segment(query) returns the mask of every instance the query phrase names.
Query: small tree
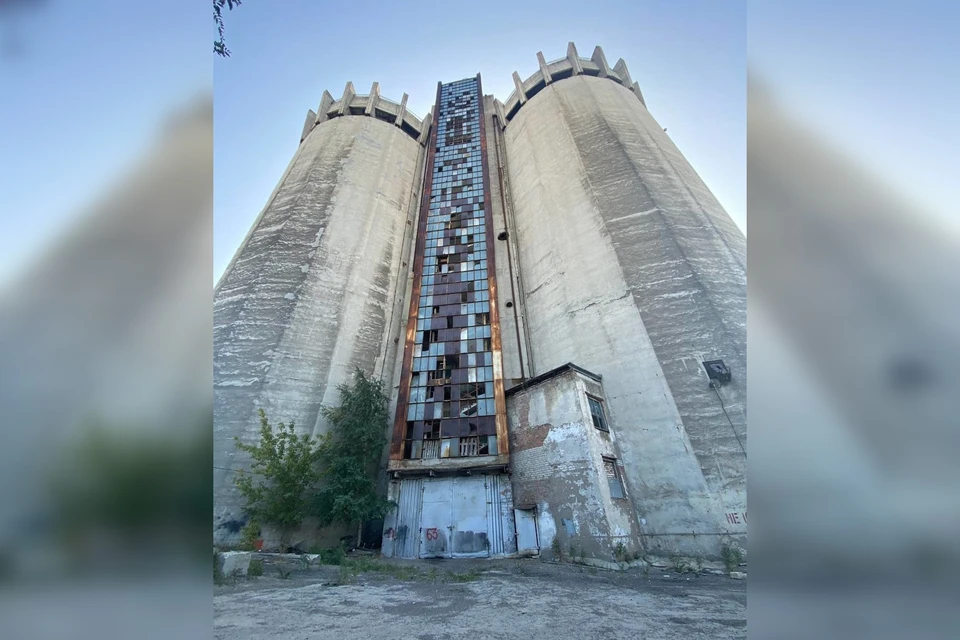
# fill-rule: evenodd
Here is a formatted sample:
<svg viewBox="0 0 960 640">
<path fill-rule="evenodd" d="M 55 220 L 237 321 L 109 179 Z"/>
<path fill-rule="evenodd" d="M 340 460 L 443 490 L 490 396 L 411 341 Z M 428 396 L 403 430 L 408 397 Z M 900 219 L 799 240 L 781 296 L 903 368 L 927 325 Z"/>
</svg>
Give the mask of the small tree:
<svg viewBox="0 0 960 640">
<path fill-rule="evenodd" d="M 341 397 L 340 407 L 322 407 L 323 414 L 330 424 L 330 432 L 324 437 L 320 450 L 323 482 L 315 501 L 316 514 L 323 525 L 340 524 L 357 524 L 358 528 L 366 520 L 382 517 L 392 504 L 378 494 L 376 484 L 377 470 L 386 441 L 385 432 L 389 420 L 386 397 L 382 381 L 369 378 L 359 368 L 354 371 L 353 384 L 345 384 L 338 387 Z"/>
<path fill-rule="evenodd" d="M 276 430 L 271 427 L 264 412 L 260 408 L 260 441 L 254 445 L 244 444 L 236 437 L 237 448 L 251 455 L 252 463 L 249 472 L 241 470 L 234 482 L 246 501 L 246 511 L 252 520 L 260 524 L 277 526 L 281 532 L 281 545 L 287 546 L 290 536 L 308 514 L 310 501 L 319 479 L 319 473 L 316 467 L 319 455 L 318 442 L 308 434 L 298 436 L 292 422 L 288 425 L 278 424 Z"/>
</svg>

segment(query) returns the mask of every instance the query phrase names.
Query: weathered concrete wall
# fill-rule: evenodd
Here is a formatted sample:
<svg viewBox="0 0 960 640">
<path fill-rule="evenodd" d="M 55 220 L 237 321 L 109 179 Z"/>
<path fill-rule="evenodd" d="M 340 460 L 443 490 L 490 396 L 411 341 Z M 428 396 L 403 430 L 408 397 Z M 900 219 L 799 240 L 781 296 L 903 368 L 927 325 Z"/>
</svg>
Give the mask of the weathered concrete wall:
<svg viewBox="0 0 960 640">
<path fill-rule="evenodd" d="M 746 513 L 746 305 L 745 238 L 634 93 L 607 79 L 579 75 L 548 85 L 521 107 L 505 129 L 510 187 L 519 244 L 528 335 L 534 374 L 571 361 L 603 376 L 611 421 L 619 436 L 629 483 L 649 548 L 688 554 L 716 555 L 722 535 L 745 533 L 745 522 L 733 523 L 728 513 Z M 726 406 L 726 415 L 702 368 L 702 359 L 722 358 L 732 370 L 733 382 L 718 390 Z"/>
<path fill-rule="evenodd" d="M 506 171 L 506 160 L 501 126 L 494 99 L 490 96 L 484 96 L 484 108 L 490 199 L 493 221 L 494 245 L 501 344 L 504 385 L 509 388 L 530 375 L 522 312 L 522 301 L 519 269 L 517 263 L 518 248 L 513 228 Z"/>
<path fill-rule="evenodd" d="M 244 521 L 240 498 L 233 484 L 234 470 L 247 466 L 247 459 L 235 449 L 234 436 L 251 443 L 258 438 L 257 408 L 262 406 L 271 422 L 295 422 L 301 431 L 317 434 L 325 430 L 319 407 L 338 403 L 337 386 L 349 380 L 355 366 L 377 376 L 392 371 L 396 351 L 388 344 L 395 302 L 404 295 L 396 289 L 412 236 L 407 219 L 418 188 L 420 148 L 416 140 L 389 123 L 369 117 L 345 116 L 318 124 L 303 141 L 292 163 L 216 290 L 214 302 L 214 474 L 215 542 L 230 541 L 238 522 Z"/>
<path fill-rule="evenodd" d="M 614 432 L 600 431 L 592 425 L 586 393 L 603 398 L 601 385 L 571 370 L 510 394 L 507 403 L 512 452 L 511 467 L 515 505 L 537 505 L 541 555 L 548 557 L 554 555 L 551 546 L 555 537 L 565 557 L 573 546 L 582 550 L 586 557 L 614 563 L 614 548 L 621 542 L 630 553 L 642 550 L 635 513 L 628 488 L 625 498 L 612 498 L 602 457 L 621 459 Z"/>
</svg>

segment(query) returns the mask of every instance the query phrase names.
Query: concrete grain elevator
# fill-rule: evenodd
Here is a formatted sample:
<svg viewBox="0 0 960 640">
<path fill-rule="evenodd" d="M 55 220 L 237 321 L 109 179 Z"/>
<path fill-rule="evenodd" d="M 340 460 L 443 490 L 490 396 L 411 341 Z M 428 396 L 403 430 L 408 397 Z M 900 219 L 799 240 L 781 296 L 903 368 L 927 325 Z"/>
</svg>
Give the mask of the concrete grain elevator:
<svg viewBox="0 0 960 640">
<path fill-rule="evenodd" d="M 358 97 L 349 83 L 339 101 L 325 93 L 318 112 L 309 111 L 299 150 L 215 291 L 215 514 L 215 541 L 228 545 L 245 519 L 231 476 L 247 462 L 236 453 L 232 436 L 253 439 L 257 432 L 256 408 L 309 432 L 323 432 L 320 404 L 337 404 L 336 388 L 356 366 L 384 380 L 393 392 L 381 486 L 397 506 L 382 524 L 381 553 L 406 558 L 540 555 L 575 549 L 590 563 L 610 567 L 641 554 L 719 557 L 723 544 L 746 545 L 746 239 L 648 110 L 622 59 L 610 68 L 600 47 L 583 59 L 571 42 L 564 58 L 548 62 L 538 53 L 539 68 L 502 101 L 483 95 L 480 76 L 439 84 L 434 111 L 421 121 L 377 92 Z"/>
</svg>

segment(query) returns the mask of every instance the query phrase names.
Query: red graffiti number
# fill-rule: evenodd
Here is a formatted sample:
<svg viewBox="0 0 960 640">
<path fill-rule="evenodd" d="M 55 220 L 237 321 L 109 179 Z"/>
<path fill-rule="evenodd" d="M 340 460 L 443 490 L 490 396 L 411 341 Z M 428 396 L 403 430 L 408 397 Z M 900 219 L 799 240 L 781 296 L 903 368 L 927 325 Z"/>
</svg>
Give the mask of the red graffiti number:
<svg viewBox="0 0 960 640">
<path fill-rule="evenodd" d="M 427 528 L 425 536 L 427 541 L 437 540 L 439 536 L 439 532 L 437 528 Z"/>
</svg>

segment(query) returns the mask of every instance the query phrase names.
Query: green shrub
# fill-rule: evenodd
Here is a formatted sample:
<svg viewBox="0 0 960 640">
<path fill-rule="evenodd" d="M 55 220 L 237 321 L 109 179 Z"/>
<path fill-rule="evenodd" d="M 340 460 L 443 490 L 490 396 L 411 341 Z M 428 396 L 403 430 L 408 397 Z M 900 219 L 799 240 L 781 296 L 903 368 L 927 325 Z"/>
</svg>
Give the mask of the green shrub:
<svg viewBox="0 0 960 640">
<path fill-rule="evenodd" d="M 614 555 L 616 559 L 620 562 L 628 562 L 631 556 L 626 546 L 622 541 L 618 541 L 614 548 Z"/>
<path fill-rule="evenodd" d="M 251 520 L 247 525 L 242 528 L 241 533 L 241 537 L 239 545 L 239 549 L 245 551 L 255 551 L 255 542 L 261 538 L 261 526 L 255 521 Z"/>
<path fill-rule="evenodd" d="M 563 562 L 563 557 L 561 544 L 558 537 L 554 537 L 551 546 L 552 551 L 557 561 Z"/>
<path fill-rule="evenodd" d="M 339 546 L 327 549 L 323 549 L 320 553 L 320 563 L 327 565 L 342 565 L 346 555 L 343 547 Z"/>
<path fill-rule="evenodd" d="M 248 577 L 259 577 L 263 576 L 264 572 L 264 568 L 262 560 L 255 558 L 251 560 L 247 573 Z"/>
<path fill-rule="evenodd" d="M 738 546 L 734 545 L 724 544 L 721 549 L 721 556 L 727 571 L 735 571 L 743 560 L 742 550 Z"/>
</svg>

